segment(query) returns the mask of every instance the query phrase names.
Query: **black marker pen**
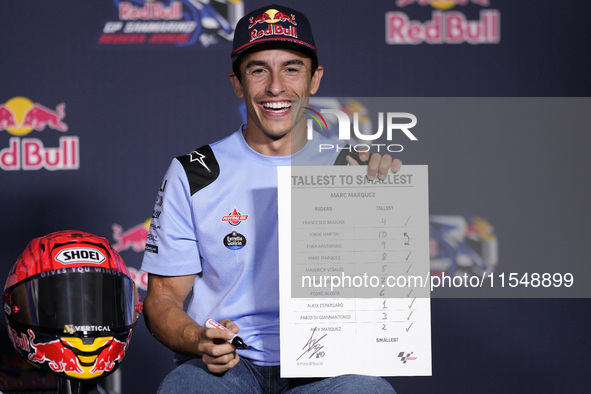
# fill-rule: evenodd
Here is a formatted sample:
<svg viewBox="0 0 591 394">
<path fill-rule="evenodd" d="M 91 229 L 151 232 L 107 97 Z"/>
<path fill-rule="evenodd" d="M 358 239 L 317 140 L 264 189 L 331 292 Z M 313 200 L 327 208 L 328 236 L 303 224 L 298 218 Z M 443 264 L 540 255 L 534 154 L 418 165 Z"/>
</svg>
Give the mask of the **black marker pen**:
<svg viewBox="0 0 591 394">
<path fill-rule="evenodd" d="M 234 335 L 233 339 L 226 340 L 237 348 L 247 349 L 249 348 L 244 342 L 238 335 Z M 208 319 L 205 324 L 205 327 L 212 328 L 222 329 L 227 331 L 231 331 L 230 330 L 216 321 L 212 319 Z"/>
</svg>

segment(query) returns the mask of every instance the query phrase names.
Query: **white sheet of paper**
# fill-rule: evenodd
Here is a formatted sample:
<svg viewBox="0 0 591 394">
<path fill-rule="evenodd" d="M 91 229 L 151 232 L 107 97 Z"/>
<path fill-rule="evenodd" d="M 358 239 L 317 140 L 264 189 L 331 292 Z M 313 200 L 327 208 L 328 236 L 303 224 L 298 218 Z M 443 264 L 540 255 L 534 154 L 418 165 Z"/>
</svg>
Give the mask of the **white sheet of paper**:
<svg viewBox="0 0 591 394">
<path fill-rule="evenodd" d="M 372 183 L 366 176 L 367 166 L 295 166 L 278 168 L 281 377 L 325 377 L 351 373 L 380 376 L 404 376 L 431 375 L 431 345 L 429 284 L 429 234 L 427 165 L 404 165 L 398 174 L 390 174 L 386 180 Z"/>
</svg>

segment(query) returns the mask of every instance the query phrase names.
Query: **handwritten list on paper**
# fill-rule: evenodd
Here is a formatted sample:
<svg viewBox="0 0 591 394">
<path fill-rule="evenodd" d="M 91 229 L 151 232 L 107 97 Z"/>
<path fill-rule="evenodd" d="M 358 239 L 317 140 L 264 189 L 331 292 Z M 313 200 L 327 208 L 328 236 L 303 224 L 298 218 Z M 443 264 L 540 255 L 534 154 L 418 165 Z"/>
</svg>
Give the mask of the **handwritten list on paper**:
<svg viewBox="0 0 591 394">
<path fill-rule="evenodd" d="M 367 167 L 349 166 L 295 166 L 278 168 L 280 278 L 281 377 L 324 377 L 351 373 L 382 376 L 431 375 L 431 354 L 429 274 L 428 183 L 427 166 L 406 165 L 396 174 L 391 173 L 383 180 L 369 180 L 366 176 Z"/>
</svg>

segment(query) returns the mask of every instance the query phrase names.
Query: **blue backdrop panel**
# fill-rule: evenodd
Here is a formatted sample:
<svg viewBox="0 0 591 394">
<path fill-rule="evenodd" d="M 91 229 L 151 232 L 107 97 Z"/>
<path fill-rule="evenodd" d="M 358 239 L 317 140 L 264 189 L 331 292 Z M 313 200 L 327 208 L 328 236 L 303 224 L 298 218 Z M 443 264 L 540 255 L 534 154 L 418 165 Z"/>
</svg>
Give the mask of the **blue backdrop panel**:
<svg viewBox="0 0 591 394">
<path fill-rule="evenodd" d="M 141 287 L 145 288 L 145 278 L 140 271 L 142 245 L 158 187 L 171 158 L 230 134 L 242 121 L 239 102 L 228 81 L 231 30 L 226 27 L 247 11 L 267 4 L 259 0 L 164 1 L 59 1 L 0 1 L 0 204 L 3 213 L 0 229 L 0 283 L 4 283 L 8 270 L 31 239 L 57 230 L 78 229 L 104 236 L 115 244 Z M 314 29 L 320 62 L 326 68 L 318 96 L 328 97 L 589 97 L 591 90 L 589 54 L 591 3 L 587 1 L 549 2 L 458 0 L 448 10 L 421 0 L 325 1 L 299 0 L 288 3 L 308 15 Z M 466 217 L 483 216 L 494 228 L 498 241 L 498 268 L 509 269 L 515 262 L 546 265 L 560 272 L 562 260 L 588 260 L 590 186 L 587 182 L 589 135 L 566 125 L 538 136 L 533 129 L 514 135 L 504 132 L 461 136 L 451 130 L 441 130 L 442 135 L 420 135 L 420 148 L 406 150 L 401 156 L 405 163 L 431 165 L 431 214 Z M 399 392 L 584 392 L 589 382 L 589 299 L 433 299 L 432 304 L 433 377 L 389 379 Z M 495 11 L 499 18 L 499 43 L 388 44 L 387 39 L 387 14 L 401 15 L 423 27 L 439 13 L 477 22 L 484 11 Z M 162 377 L 173 368 L 172 353 L 151 337 L 140 318 L 122 369 L 124 393 L 154 392 Z M 3 372 L 0 389 L 8 389 L 17 370 L 4 322 L 0 323 Z M 171 12 L 152 17 L 141 14 L 151 3 Z M 160 22 L 146 32 L 142 22 Z M 119 13 L 123 6 L 138 12 Z"/>
</svg>

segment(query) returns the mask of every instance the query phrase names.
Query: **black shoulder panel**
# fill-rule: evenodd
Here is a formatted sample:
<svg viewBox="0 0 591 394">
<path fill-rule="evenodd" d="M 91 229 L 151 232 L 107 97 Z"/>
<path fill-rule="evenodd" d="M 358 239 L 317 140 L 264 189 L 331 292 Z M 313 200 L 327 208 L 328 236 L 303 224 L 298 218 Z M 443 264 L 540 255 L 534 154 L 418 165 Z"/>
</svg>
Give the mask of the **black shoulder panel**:
<svg viewBox="0 0 591 394">
<path fill-rule="evenodd" d="M 207 186 L 216 180 L 219 175 L 220 170 L 219 165 L 211 148 L 208 144 L 193 151 L 186 155 L 180 156 L 176 158 L 183 166 L 189 182 L 191 195 Z"/>
<path fill-rule="evenodd" d="M 348 163 L 346 159 L 346 156 L 350 156 L 358 162 L 358 163 L 362 164 L 366 164 L 369 162 L 362 162 L 359 157 L 359 153 L 354 150 L 350 152 L 349 153 L 350 145 L 346 145 L 341 151 L 336 159 L 334 163 L 334 165 L 348 165 Z"/>
</svg>

